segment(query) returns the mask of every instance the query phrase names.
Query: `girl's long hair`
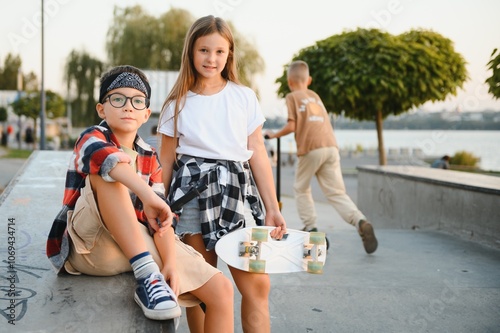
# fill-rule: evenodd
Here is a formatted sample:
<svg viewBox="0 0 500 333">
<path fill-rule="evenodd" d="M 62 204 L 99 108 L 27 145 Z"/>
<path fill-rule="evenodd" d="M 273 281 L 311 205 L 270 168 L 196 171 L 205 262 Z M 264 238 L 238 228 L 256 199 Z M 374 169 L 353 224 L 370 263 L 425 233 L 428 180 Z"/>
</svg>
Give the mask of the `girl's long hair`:
<svg viewBox="0 0 500 333">
<path fill-rule="evenodd" d="M 164 102 L 160 116 L 160 120 L 163 114 L 171 103 L 175 103 L 174 116 L 174 138 L 177 138 L 177 124 L 178 116 L 182 109 L 186 100 L 187 91 L 195 87 L 199 75 L 195 68 L 193 60 L 193 48 L 195 43 L 198 38 L 209 35 L 214 33 L 218 33 L 229 42 L 229 52 L 226 65 L 221 73 L 222 77 L 225 79 L 239 84 L 236 67 L 234 38 L 229 26 L 223 19 L 210 15 L 201 18 L 194 22 L 187 34 L 184 43 L 180 70 L 179 75 L 172 89 Z"/>
</svg>

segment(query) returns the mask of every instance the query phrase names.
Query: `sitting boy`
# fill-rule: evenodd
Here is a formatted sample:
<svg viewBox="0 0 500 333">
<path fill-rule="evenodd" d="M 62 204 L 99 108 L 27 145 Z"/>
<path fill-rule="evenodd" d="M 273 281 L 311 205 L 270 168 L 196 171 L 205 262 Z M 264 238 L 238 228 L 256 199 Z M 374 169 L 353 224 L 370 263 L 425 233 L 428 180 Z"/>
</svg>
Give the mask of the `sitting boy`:
<svg viewBox="0 0 500 333">
<path fill-rule="evenodd" d="M 173 214 L 165 201 L 161 170 L 156 152 L 137 135 L 138 128 L 147 121 L 151 113 L 149 106 L 151 90 L 146 76 L 137 68 L 130 66 L 118 66 L 105 73 L 101 79 L 100 95 L 96 110 L 103 121 L 97 126 L 93 126 L 82 132 L 75 145 L 66 178 L 66 185 L 62 209 L 53 223 L 47 243 L 47 255 L 58 273 L 83 274 L 99 276 L 109 276 L 133 270 L 137 285 L 134 298 L 147 318 L 159 320 L 171 319 L 181 315 L 177 294 L 181 305 L 192 306 L 201 302 L 206 304 L 207 322 L 219 326 L 213 331 L 224 332 L 233 332 L 233 285 L 221 272 L 204 261 L 201 255 L 177 239 L 172 228 Z"/>
</svg>

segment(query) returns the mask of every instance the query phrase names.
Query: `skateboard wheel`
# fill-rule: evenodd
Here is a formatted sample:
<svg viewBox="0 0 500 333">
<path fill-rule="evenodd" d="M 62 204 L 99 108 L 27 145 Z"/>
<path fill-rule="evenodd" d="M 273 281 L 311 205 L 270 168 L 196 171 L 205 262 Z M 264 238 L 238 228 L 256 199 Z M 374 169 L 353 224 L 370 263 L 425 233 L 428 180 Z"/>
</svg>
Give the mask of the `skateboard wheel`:
<svg viewBox="0 0 500 333">
<path fill-rule="evenodd" d="M 252 241 L 265 242 L 267 242 L 268 238 L 268 230 L 263 228 L 253 228 L 252 231 L 252 235 L 251 237 Z"/>
<path fill-rule="evenodd" d="M 312 259 L 312 254 L 311 250 L 313 249 L 314 245 L 310 244 L 305 244 L 303 250 L 303 258 L 306 259 Z"/>
<path fill-rule="evenodd" d="M 317 274 L 322 274 L 323 272 L 323 263 L 319 261 L 308 261 L 308 265 L 307 270 L 308 273 Z"/>
<path fill-rule="evenodd" d="M 257 242 L 241 242 L 240 241 L 238 251 L 239 249 L 239 256 L 242 257 L 258 256 L 259 254 L 259 247 L 257 246 Z"/>
<path fill-rule="evenodd" d="M 309 241 L 312 244 L 317 245 L 321 245 L 325 244 L 325 238 L 326 240 L 325 233 L 323 232 L 310 232 Z"/>
<path fill-rule="evenodd" d="M 254 273 L 265 273 L 266 261 L 264 260 L 250 260 L 249 263 L 249 272 Z"/>
</svg>

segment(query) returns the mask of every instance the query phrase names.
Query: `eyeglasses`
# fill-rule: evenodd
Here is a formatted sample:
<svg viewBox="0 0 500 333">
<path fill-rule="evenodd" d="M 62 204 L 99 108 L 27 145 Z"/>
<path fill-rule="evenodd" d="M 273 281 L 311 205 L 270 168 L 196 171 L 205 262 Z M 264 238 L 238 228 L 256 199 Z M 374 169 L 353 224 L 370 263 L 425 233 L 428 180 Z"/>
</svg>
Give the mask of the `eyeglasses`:
<svg viewBox="0 0 500 333">
<path fill-rule="evenodd" d="M 145 97 L 141 96 L 136 96 L 128 97 L 120 93 L 112 93 L 104 98 L 103 103 L 105 103 L 107 99 L 114 108 L 120 108 L 125 106 L 128 100 L 130 100 L 132 105 L 134 109 L 138 110 L 142 110 L 146 109 L 149 105 L 149 99 Z"/>
</svg>

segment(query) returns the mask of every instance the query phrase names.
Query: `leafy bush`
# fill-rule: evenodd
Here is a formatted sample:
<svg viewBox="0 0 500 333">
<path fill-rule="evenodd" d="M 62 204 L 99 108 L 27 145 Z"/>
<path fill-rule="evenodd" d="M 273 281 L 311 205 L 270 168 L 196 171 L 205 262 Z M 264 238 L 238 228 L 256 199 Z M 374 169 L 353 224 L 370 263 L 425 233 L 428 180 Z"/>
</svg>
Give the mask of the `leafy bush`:
<svg viewBox="0 0 500 333">
<path fill-rule="evenodd" d="M 8 116 L 7 109 L 4 107 L 0 106 L 0 122 L 5 122 L 7 120 Z"/>
<path fill-rule="evenodd" d="M 480 158 L 469 152 L 465 151 L 459 151 L 452 156 L 450 160 L 450 164 L 455 165 L 466 166 L 477 167 L 477 165 L 480 160 Z"/>
</svg>

